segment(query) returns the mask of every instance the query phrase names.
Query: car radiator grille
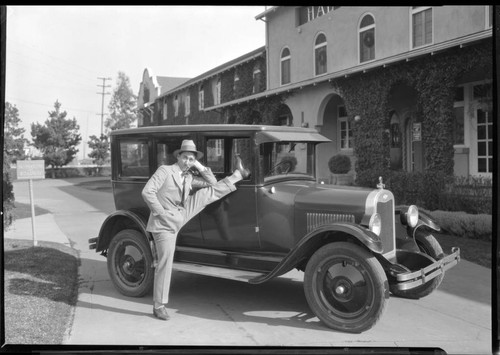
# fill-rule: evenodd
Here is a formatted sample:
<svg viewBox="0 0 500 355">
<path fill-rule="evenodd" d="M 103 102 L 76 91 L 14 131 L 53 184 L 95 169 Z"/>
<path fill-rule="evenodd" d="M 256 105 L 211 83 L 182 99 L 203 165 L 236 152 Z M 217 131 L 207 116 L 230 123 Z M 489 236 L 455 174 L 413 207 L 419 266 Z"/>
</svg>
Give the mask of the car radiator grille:
<svg viewBox="0 0 500 355">
<path fill-rule="evenodd" d="M 355 219 L 354 215 L 350 214 L 340 214 L 318 213 L 307 213 L 307 231 L 308 233 L 321 226 L 326 224 L 338 222 L 347 222 L 354 223 Z"/>
<path fill-rule="evenodd" d="M 389 199 L 383 202 L 379 201 L 377 204 L 377 211 L 380 215 L 382 222 L 382 228 L 380 236 L 382 240 L 383 246 L 383 252 L 386 257 L 391 254 L 395 254 L 395 217 L 393 203 L 394 203 L 392 199 Z"/>
</svg>

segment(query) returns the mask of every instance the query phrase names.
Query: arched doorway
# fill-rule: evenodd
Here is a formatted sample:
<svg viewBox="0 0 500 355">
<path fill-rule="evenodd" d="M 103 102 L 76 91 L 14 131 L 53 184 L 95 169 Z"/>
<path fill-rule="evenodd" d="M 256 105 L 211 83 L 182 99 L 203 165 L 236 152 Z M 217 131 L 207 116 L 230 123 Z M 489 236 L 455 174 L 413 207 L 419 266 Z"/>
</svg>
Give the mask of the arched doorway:
<svg viewBox="0 0 500 355">
<path fill-rule="evenodd" d="M 292 126 L 293 124 L 293 116 L 291 111 L 289 107 L 285 104 L 281 104 L 277 110 L 276 113 L 275 121 L 277 125 L 284 126 Z"/>
<path fill-rule="evenodd" d="M 329 159 L 334 155 L 341 153 L 349 156 L 352 162 L 351 166 L 354 167 L 353 154 L 353 136 L 352 123 L 347 114 L 343 99 L 338 95 L 332 94 L 325 97 L 320 106 L 318 114 L 318 128 L 321 134 L 333 141 L 330 143 L 323 143 L 317 146 L 317 175 L 319 179 L 329 180 L 330 176 L 330 172 L 328 166 Z"/>
<path fill-rule="evenodd" d="M 388 102 L 391 109 L 389 114 L 390 150 L 390 155 L 391 169 L 395 170 L 416 171 L 422 172 L 425 168 L 424 151 L 424 147 L 422 143 L 422 132 L 423 128 L 422 118 L 417 113 L 417 104 L 418 92 L 411 87 L 403 83 L 399 83 L 391 89 Z"/>
</svg>

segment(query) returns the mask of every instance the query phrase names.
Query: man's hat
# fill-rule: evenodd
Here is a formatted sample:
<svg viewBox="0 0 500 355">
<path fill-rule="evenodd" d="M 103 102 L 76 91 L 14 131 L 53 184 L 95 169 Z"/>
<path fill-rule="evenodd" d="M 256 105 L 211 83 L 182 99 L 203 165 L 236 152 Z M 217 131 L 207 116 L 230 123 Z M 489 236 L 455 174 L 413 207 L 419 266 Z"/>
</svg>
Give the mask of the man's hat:
<svg viewBox="0 0 500 355">
<path fill-rule="evenodd" d="M 181 146 L 181 148 L 174 151 L 173 153 L 174 157 L 177 157 L 179 153 L 186 152 L 190 152 L 195 153 L 197 161 L 198 160 L 202 158 L 204 154 L 201 152 L 196 150 L 196 148 L 195 144 L 193 140 L 183 140 Z"/>
</svg>

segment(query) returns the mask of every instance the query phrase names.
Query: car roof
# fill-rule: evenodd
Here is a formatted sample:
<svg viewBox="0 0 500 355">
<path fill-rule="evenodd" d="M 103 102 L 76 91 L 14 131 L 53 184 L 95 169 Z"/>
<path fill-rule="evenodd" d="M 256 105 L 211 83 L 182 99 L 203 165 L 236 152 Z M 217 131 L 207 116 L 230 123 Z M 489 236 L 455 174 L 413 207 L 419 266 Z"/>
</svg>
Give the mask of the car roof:
<svg viewBox="0 0 500 355">
<path fill-rule="evenodd" d="M 194 124 L 190 125 L 173 125 L 151 126 L 135 128 L 122 129 L 111 131 L 109 134 L 113 136 L 118 135 L 127 135 L 132 134 L 182 132 L 215 132 L 246 131 L 252 131 L 256 132 L 263 131 L 275 132 L 306 133 L 317 133 L 317 130 L 312 128 L 308 128 L 285 126 L 259 125 L 233 124 Z"/>
</svg>

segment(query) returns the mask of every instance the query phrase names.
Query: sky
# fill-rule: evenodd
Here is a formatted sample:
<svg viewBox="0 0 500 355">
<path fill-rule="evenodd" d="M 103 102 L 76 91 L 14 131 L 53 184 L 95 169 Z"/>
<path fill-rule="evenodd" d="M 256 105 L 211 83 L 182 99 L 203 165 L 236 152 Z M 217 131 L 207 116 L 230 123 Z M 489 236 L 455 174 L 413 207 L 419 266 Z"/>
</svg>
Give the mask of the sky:
<svg viewBox="0 0 500 355">
<path fill-rule="evenodd" d="M 111 94 L 117 83 L 118 72 L 122 71 L 129 77 L 132 91 L 137 96 L 144 71 L 147 67 L 153 75 L 191 78 L 265 45 L 265 23 L 254 18 L 266 10 L 266 6 L 7 6 L 5 100 L 18 108 L 22 126 L 26 131 L 24 136 L 31 141 L 31 124 L 37 122 L 44 124 L 57 99 L 69 118 L 76 118 L 80 126 L 80 133 L 85 143 L 90 135 L 100 135 L 101 127 L 102 92 L 103 78 L 112 78 L 104 83 L 110 87 L 105 90 Z M 79 147 L 78 159 L 87 158 L 90 149 L 83 142 Z M 111 95 L 104 95 L 104 116 L 108 111 L 108 105 Z"/>
</svg>

